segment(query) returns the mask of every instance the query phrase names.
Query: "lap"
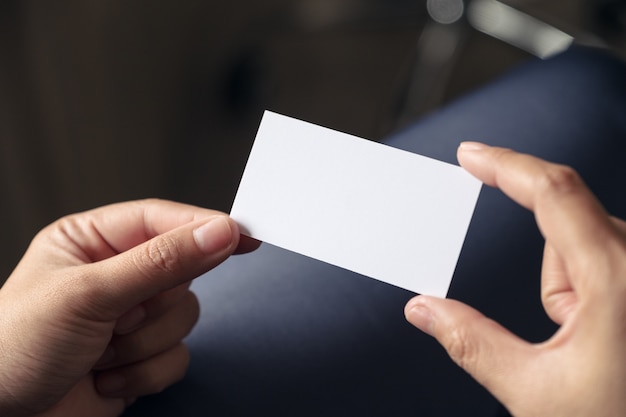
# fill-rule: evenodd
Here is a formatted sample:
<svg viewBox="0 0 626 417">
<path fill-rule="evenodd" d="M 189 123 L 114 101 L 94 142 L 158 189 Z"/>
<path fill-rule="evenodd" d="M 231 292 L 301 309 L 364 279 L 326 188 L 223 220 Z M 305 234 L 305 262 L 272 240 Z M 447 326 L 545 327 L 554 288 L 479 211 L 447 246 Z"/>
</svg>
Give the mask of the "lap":
<svg viewBox="0 0 626 417">
<path fill-rule="evenodd" d="M 124 415 L 231 416 L 270 415 L 327 416 L 371 416 L 408 414 L 433 416 L 493 414 L 499 405 L 489 394 L 452 363 L 438 344 L 404 322 L 403 306 L 414 294 L 265 244 L 257 253 L 233 258 L 193 284 L 202 304 L 202 318 L 187 340 L 193 360 L 186 379 L 161 395 L 141 400 Z M 626 179 L 626 169 L 620 161 L 626 147 L 626 121 L 620 115 L 626 114 L 626 84 L 623 66 L 597 51 L 576 48 L 552 60 L 533 63 L 452 104 L 389 139 L 388 144 L 454 163 L 458 141 L 470 139 L 513 148 L 576 167 L 612 213 L 626 218 L 626 200 L 618 185 Z M 515 205 L 494 189 L 483 190 L 453 281 L 449 296 L 471 304 L 525 338 L 540 341 L 556 329 L 543 313 L 538 296 L 542 241 L 531 213 Z"/>
</svg>

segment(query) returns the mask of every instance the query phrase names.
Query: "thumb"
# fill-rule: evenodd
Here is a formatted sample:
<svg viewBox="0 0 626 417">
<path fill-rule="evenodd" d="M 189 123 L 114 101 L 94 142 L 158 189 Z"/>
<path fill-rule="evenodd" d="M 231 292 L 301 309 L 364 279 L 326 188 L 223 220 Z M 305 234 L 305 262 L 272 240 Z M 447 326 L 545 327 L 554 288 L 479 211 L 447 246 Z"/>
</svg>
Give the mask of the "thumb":
<svg viewBox="0 0 626 417">
<path fill-rule="evenodd" d="M 90 307 L 99 320 L 114 320 L 134 306 L 162 292 L 187 282 L 212 269 L 229 257 L 237 247 L 239 240 L 239 230 L 236 223 L 226 215 L 217 215 L 208 219 L 184 225 L 149 240 L 118 255 L 96 263 L 84 266 L 91 269 L 88 274 L 91 278 L 81 293 L 81 297 L 86 298 Z"/>
<path fill-rule="evenodd" d="M 451 359 L 467 372 L 505 405 L 511 406 L 519 396 L 520 384 L 524 383 L 527 367 L 533 353 L 531 345 L 514 335 L 494 321 L 489 319 L 474 309 L 458 301 L 422 296 L 417 296 L 405 306 L 405 315 L 408 321 L 419 329 L 432 336 L 445 348 Z"/>
</svg>

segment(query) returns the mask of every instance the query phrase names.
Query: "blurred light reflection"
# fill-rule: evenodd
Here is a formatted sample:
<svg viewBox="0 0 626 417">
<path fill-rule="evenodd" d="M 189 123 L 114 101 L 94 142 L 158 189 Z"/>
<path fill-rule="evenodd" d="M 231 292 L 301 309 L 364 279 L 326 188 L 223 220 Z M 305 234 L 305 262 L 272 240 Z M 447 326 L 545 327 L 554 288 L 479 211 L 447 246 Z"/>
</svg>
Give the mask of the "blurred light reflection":
<svg viewBox="0 0 626 417">
<path fill-rule="evenodd" d="M 474 0 L 468 7 L 468 20 L 473 27 L 480 31 L 526 51 L 541 58 L 546 58 L 567 49 L 573 41 L 573 37 L 564 32 L 500 2 L 495 0 Z"/>
<path fill-rule="evenodd" d="M 456 22 L 463 16 L 464 10 L 464 4 L 463 0 L 427 0 L 427 10 L 431 18 L 435 21 L 442 24 L 450 24 Z"/>
</svg>

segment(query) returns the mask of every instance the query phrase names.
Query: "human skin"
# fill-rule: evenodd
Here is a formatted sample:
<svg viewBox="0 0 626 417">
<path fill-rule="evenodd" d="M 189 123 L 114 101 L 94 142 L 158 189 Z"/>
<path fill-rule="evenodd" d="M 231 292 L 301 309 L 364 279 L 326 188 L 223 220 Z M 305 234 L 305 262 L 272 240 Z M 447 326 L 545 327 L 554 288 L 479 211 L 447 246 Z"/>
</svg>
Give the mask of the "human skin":
<svg viewBox="0 0 626 417">
<path fill-rule="evenodd" d="M 626 339 L 626 226 L 624 222 L 609 215 L 572 168 L 551 163 L 506 149 L 469 142 L 458 147 L 458 160 L 465 169 L 489 186 L 497 187 L 519 204 L 534 212 L 538 226 L 545 239 L 545 246 L 541 280 L 541 296 L 546 313 L 561 327 L 548 341 L 536 344 L 526 342 L 472 308 L 457 301 L 418 296 L 407 303 L 405 314 L 409 322 L 437 339 L 457 364 L 463 368 L 505 405 L 510 412 L 516 417 L 561 416 L 592 416 L 597 417 L 626 415 L 626 357 L 624 350 Z"/>
<path fill-rule="evenodd" d="M 189 355 L 181 341 L 194 325 L 199 315 L 198 299 L 188 290 L 191 280 L 215 267 L 233 253 L 250 251 L 258 246 L 258 242 L 240 236 L 236 223 L 223 213 L 161 200 L 144 200 L 112 205 L 65 217 L 42 230 L 34 239 L 23 258 L 0 291 L 0 414 L 4 417 L 31 416 L 82 416 L 107 417 L 120 415 L 126 406 L 140 396 L 159 392 L 181 378 L 187 369 Z"/>
<path fill-rule="evenodd" d="M 236 224 L 222 213 L 168 202 L 150 200 L 109 206 L 62 219 L 40 232 L 0 293 L 0 416 L 116 416 L 138 396 L 155 393 L 183 377 L 189 356 L 180 341 L 197 320 L 197 302 L 188 289 L 189 281 L 220 263 L 233 252 L 251 250 L 259 243 L 240 238 Z M 409 321 L 441 342 L 452 358 L 497 397 L 516 416 L 626 416 L 626 359 L 622 353 L 626 337 L 626 224 L 609 216 L 573 170 L 508 150 L 465 142 L 457 155 L 462 166 L 488 185 L 495 186 L 534 213 L 546 243 L 542 277 L 542 299 L 547 313 L 561 327 L 551 339 L 539 344 L 529 344 L 475 310 L 457 301 L 418 296 L 409 302 L 404 310 Z"/>
</svg>

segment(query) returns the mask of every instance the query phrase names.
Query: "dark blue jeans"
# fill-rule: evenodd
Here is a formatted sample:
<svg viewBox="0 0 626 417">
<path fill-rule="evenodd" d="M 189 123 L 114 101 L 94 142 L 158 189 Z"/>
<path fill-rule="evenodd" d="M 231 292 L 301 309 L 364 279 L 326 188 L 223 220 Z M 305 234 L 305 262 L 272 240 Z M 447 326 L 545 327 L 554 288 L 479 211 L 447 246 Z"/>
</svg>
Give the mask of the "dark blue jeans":
<svg viewBox="0 0 626 417">
<path fill-rule="evenodd" d="M 193 284 L 202 304 L 202 318 L 188 340 L 193 362 L 185 380 L 160 395 L 142 399 L 127 412 L 127 416 L 410 416 L 490 416 L 502 410 L 496 400 L 449 360 L 442 347 L 404 321 L 403 306 L 414 294 L 307 258 L 265 245 L 255 253 L 232 258 Z M 626 67 L 600 50 L 576 48 L 550 60 L 533 62 L 416 123 L 413 127 L 389 139 L 387 144 L 453 163 L 458 142 L 469 139 L 512 148 L 575 167 L 612 214 L 626 219 L 626 162 Z M 542 341 L 556 330 L 543 311 L 540 301 L 540 267 L 543 243 L 532 214 L 514 204 L 495 189 L 483 189 L 452 284 L 449 296 L 470 304 L 530 341 Z"/>
</svg>

